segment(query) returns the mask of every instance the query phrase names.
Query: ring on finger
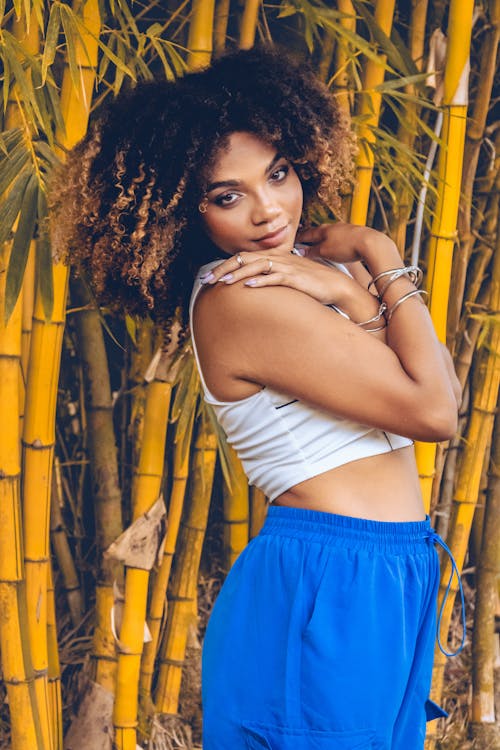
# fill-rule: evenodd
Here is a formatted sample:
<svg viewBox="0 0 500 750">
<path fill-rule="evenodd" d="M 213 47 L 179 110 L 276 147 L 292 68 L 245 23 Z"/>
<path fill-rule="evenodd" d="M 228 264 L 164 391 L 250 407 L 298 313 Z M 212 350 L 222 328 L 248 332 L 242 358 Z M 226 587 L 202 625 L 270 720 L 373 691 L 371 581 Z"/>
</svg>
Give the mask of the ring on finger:
<svg viewBox="0 0 500 750">
<path fill-rule="evenodd" d="M 272 271 L 273 263 L 271 259 L 267 259 L 268 261 L 268 270 L 261 272 L 265 275 L 267 275 L 271 273 Z"/>
<path fill-rule="evenodd" d="M 236 259 L 238 263 L 239 267 L 242 267 L 245 263 L 240 253 L 236 257 Z"/>
</svg>

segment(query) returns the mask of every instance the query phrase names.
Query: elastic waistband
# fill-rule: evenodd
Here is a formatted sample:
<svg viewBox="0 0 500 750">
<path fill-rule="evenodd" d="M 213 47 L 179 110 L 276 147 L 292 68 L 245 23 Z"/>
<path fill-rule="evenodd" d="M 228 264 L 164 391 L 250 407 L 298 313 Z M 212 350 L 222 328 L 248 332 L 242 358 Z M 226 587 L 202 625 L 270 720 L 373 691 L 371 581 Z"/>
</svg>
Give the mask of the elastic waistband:
<svg viewBox="0 0 500 750">
<path fill-rule="evenodd" d="M 373 520 L 314 510 L 285 506 L 269 505 L 265 522 L 260 532 L 263 535 L 281 535 L 297 537 L 307 541 L 316 541 L 328 545 L 360 549 L 389 550 L 396 552 L 411 552 L 424 547 L 432 529 L 429 515 L 421 521 L 398 522 Z"/>
</svg>

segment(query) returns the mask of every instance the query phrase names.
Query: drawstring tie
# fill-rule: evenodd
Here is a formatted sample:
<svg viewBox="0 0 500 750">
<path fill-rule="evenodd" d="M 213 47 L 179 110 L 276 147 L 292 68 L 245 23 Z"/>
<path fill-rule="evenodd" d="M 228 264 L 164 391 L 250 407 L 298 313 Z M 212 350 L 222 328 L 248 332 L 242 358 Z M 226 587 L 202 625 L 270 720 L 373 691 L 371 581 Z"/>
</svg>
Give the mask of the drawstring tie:
<svg viewBox="0 0 500 750">
<path fill-rule="evenodd" d="M 448 657 L 457 655 L 464 649 L 466 634 L 466 619 L 464 593 L 461 579 L 459 571 L 452 553 L 448 546 L 435 530 L 431 529 L 428 536 L 433 542 L 437 542 L 445 551 L 448 555 L 451 563 L 452 569 L 448 584 L 440 608 L 437 625 L 437 636 L 439 648 L 444 655 Z M 461 644 L 457 650 L 453 652 L 447 652 L 442 646 L 440 638 L 441 622 L 444 608 L 455 572 L 458 580 L 461 599 L 462 629 L 462 637 Z"/>
</svg>

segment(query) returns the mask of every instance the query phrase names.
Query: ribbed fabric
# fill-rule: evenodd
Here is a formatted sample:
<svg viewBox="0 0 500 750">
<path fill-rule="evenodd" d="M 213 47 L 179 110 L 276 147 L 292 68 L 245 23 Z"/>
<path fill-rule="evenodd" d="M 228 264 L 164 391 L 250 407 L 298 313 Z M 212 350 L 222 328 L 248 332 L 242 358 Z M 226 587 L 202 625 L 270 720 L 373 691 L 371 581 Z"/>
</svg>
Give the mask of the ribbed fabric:
<svg viewBox="0 0 500 750">
<path fill-rule="evenodd" d="M 303 403 L 292 396 L 265 387 L 247 398 L 230 402 L 217 400 L 209 390 L 205 382 L 198 357 L 195 340 L 192 335 L 193 349 L 199 372 L 205 401 L 213 407 L 218 421 L 226 433 L 228 441 L 238 454 L 250 483 L 262 490 L 271 502 L 288 489 L 298 483 L 354 460 L 388 452 L 412 444 L 410 439 L 332 415 Z M 190 302 L 190 320 L 192 325 L 192 314 L 195 300 L 202 286 L 199 277 L 222 261 L 218 259 L 201 267 L 195 280 Z M 338 265 L 341 271 L 347 272 L 344 266 Z"/>
</svg>

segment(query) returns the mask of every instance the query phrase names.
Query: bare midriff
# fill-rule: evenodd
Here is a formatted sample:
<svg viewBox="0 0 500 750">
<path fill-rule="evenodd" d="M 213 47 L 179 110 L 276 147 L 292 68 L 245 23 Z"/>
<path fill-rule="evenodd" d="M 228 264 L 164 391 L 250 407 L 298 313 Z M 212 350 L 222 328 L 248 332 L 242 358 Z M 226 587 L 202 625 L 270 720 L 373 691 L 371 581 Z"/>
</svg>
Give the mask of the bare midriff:
<svg viewBox="0 0 500 750">
<path fill-rule="evenodd" d="M 425 512 L 419 482 L 413 446 L 408 446 L 390 452 L 356 460 L 348 463 L 296 484 L 275 499 L 273 504 L 301 508 L 381 521 L 420 521 L 425 519 Z"/>
</svg>

